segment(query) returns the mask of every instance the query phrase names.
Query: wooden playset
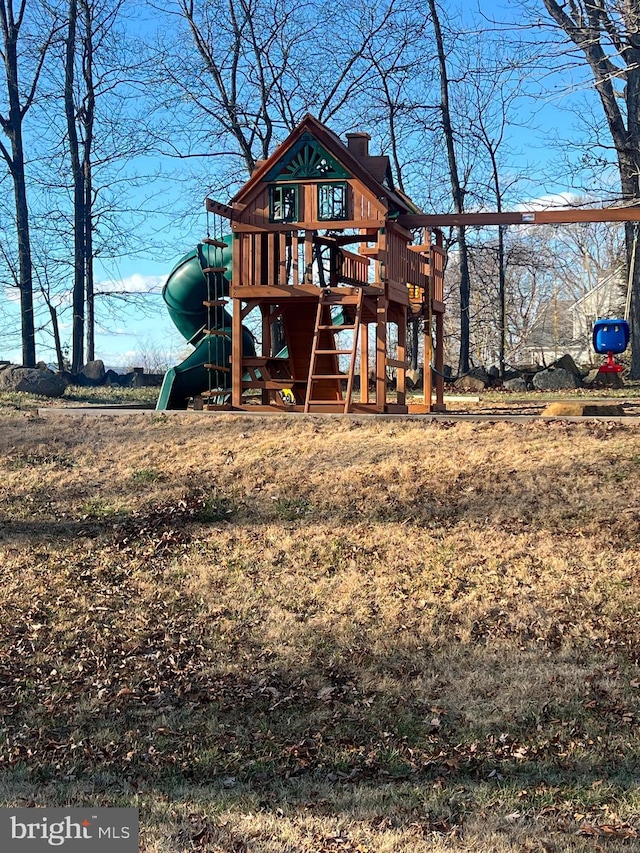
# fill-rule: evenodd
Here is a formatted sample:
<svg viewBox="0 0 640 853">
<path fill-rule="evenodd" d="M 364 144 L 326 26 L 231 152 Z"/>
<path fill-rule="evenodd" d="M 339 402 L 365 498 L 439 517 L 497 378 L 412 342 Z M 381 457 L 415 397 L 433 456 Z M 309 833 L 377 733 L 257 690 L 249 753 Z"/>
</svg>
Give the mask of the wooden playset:
<svg viewBox="0 0 640 853">
<path fill-rule="evenodd" d="M 228 203 L 206 199 L 207 216 L 214 221 L 213 233 L 177 263 L 162 292 L 175 324 L 196 350 L 181 364 L 167 371 L 157 409 L 186 408 L 192 399 L 197 407 L 274 412 L 399 414 L 443 411 L 443 284 L 444 268 L 443 227 L 640 220 L 640 206 L 487 213 L 422 214 L 407 196 L 394 187 L 388 157 L 370 155 L 368 133 L 347 133 L 347 143 L 309 114 L 266 161 L 259 162 L 249 180 Z M 407 401 L 407 327 L 413 319 L 423 330 L 423 402 Z M 626 320 L 603 320 L 593 341 L 597 351 L 610 353 L 607 370 L 618 369 L 611 354 L 623 351 L 630 339 Z"/>
<path fill-rule="evenodd" d="M 347 145 L 309 114 L 267 160 L 259 163 L 249 180 L 227 205 L 207 198 L 208 213 L 229 220 L 221 229 L 232 231 L 232 269 L 205 266 L 204 274 L 227 273 L 232 320 L 230 364 L 211 364 L 207 367 L 217 379 L 202 395 L 209 406 L 304 412 L 332 412 L 407 413 L 410 409 L 406 400 L 407 330 L 409 318 L 419 318 L 424 337 L 424 402 L 420 410 L 443 409 L 443 236 L 439 228 L 421 228 L 413 232 L 399 223 L 400 217 L 420 213 L 410 199 L 393 187 L 388 157 L 370 155 L 368 133 L 347 134 Z M 259 312 L 260 344 L 258 353 L 243 345 L 243 328 L 252 312 Z M 222 249 L 222 240 L 209 237 L 204 243 Z M 437 373 L 432 388 L 430 364 L 433 360 Z"/>
</svg>

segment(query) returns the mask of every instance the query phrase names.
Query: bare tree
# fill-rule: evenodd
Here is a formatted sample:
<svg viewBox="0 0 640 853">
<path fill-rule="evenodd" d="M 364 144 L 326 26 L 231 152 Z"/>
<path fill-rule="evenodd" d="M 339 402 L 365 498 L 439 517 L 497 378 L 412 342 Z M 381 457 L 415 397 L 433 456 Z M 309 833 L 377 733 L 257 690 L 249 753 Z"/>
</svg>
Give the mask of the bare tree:
<svg viewBox="0 0 640 853">
<path fill-rule="evenodd" d="M 160 151 L 179 157 L 215 157 L 235 160 L 234 179 L 238 178 L 237 157 L 246 173 L 254 170 L 257 161 L 268 157 L 277 143 L 310 111 L 323 122 L 338 123 L 337 130 L 349 130 L 366 118 L 373 76 L 371 57 L 399 41 L 397 35 L 410 15 L 419 24 L 415 3 L 409 11 L 401 0 L 389 0 L 376 4 L 340 0 L 329 8 L 312 0 L 293 0 L 176 0 L 166 3 L 165 11 L 177 18 L 178 26 L 168 33 L 155 62 L 164 88 L 164 102 L 177 108 L 181 118 L 177 128 L 173 112 L 171 133 L 158 133 Z M 183 37 L 186 24 L 193 46 Z"/>
<path fill-rule="evenodd" d="M 427 0 L 435 38 L 439 71 L 441 120 L 446 146 L 450 183 L 455 213 L 463 213 L 465 208 L 465 192 L 460 175 L 450 101 L 450 87 L 447 57 L 439 12 L 435 0 Z M 456 230 L 459 255 L 460 331 L 459 372 L 464 373 L 469 372 L 470 364 L 470 295 L 471 289 L 466 231 L 465 226 L 458 226 Z"/>
<path fill-rule="evenodd" d="M 477 200 L 482 204 L 486 202 L 499 213 L 503 211 L 504 203 L 519 181 L 519 174 L 511 172 L 506 177 L 503 165 L 509 130 L 515 103 L 520 94 L 520 84 L 519 75 L 510 60 L 498 46 L 494 44 L 491 58 L 487 49 L 478 52 L 476 64 L 467 87 L 469 111 L 468 125 L 470 134 L 485 154 L 487 162 L 486 188 L 480 175 L 476 174 L 474 183 Z M 507 336 L 507 258 L 505 246 L 506 225 L 498 227 L 497 241 L 494 247 L 497 257 L 497 294 L 498 362 L 500 379 L 504 378 Z"/>
<path fill-rule="evenodd" d="M 620 183 L 622 201 L 627 205 L 640 202 L 640 4 L 635 0 L 572 0 L 568 3 L 551 0 L 541 0 L 555 25 L 581 53 L 590 70 L 614 146 Z M 632 345 L 631 374 L 633 378 L 640 378 L 640 262 L 636 228 L 633 223 L 626 223 L 626 253 L 628 266 L 633 269 L 631 304 L 631 323 Z"/>
<path fill-rule="evenodd" d="M 16 9 L 13 0 L 0 0 L 0 28 L 2 35 L 1 54 L 4 66 L 4 104 L 0 113 L 0 125 L 9 143 L 8 147 L 0 141 L 0 152 L 11 174 L 15 207 L 15 221 L 18 251 L 18 284 L 20 295 L 22 326 L 22 361 L 27 366 L 35 366 L 36 360 L 33 284 L 33 272 L 27 188 L 24 124 L 26 116 L 34 103 L 46 56 L 59 30 L 60 23 L 55 9 L 43 3 L 37 3 L 35 9 L 30 7 L 32 18 L 27 18 L 27 1 L 22 0 Z M 21 74 L 26 74 L 27 82 L 21 85 Z M 24 33 L 29 30 L 29 39 Z"/>
</svg>

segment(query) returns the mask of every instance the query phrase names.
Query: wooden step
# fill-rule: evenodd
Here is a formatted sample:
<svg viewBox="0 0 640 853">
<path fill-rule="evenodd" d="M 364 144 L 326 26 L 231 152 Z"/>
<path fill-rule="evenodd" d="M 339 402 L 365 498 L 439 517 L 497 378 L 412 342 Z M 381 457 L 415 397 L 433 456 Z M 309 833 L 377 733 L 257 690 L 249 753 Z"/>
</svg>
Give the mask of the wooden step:
<svg viewBox="0 0 640 853">
<path fill-rule="evenodd" d="M 327 379 L 331 380 L 340 379 L 340 380 L 345 379 L 345 380 L 349 377 L 345 374 L 313 374 L 309 377 L 314 381 Z"/>
<path fill-rule="evenodd" d="M 226 243 L 222 241 L 212 238 L 207 237 L 202 240 L 202 243 L 208 245 L 217 247 L 223 249 L 230 249 L 231 247 Z"/>
<path fill-rule="evenodd" d="M 361 297 L 359 294 L 351 294 L 341 295 L 332 293 L 331 295 L 322 294 L 320 298 L 321 304 L 328 305 L 358 305 L 360 301 Z"/>
<path fill-rule="evenodd" d="M 203 330 L 203 335 L 208 336 L 215 336 L 231 338 L 231 333 L 227 331 L 221 330 L 207 330 Z"/>
<path fill-rule="evenodd" d="M 206 398 L 217 397 L 230 394 L 232 390 L 228 389 L 217 388 L 219 389 L 213 389 L 210 391 L 206 391 L 200 392 L 199 396 Z"/>
<path fill-rule="evenodd" d="M 203 274 L 214 273 L 223 273 L 227 271 L 227 266 L 222 266 L 218 267 L 206 267 L 202 269 Z"/>
<path fill-rule="evenodd" d="M 339 355 L 351 355 L 353 351 L 352 349 L 315 349 L 316 355 L 330 355 L 334 354 Z"/>
<path fill-rule="evenodd" d="M 203 366 L 205 369 L 219 371 L 227 373 L 230 372 L 231 368 L 215 364 L 205 363 Z"/>
<path fill-rule="evenodd" d="M 213 307 L 224 306 L 229 304 L 229 300 L 223 299 L 217 300 L 206 300 L 202 302 L 203 306 L 208 307 Z"/>
</svg>

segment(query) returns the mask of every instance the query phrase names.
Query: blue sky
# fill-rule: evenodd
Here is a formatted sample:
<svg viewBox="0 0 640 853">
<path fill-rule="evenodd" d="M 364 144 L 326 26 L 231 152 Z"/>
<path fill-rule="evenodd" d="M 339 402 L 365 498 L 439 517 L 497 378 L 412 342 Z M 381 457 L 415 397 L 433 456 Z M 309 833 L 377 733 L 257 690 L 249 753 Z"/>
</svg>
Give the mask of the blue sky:
<svg viewBox="0 0 640 853">
<path fill-rule="evenodd" d="M 157 250 L 143 258 L 130 256 L 104 267 L 99 262 L 96 267 L 96 290 L 128 290 L 139 295 L 129 307 L 115 301 L 116 315 L 105 312 L 98 302 L 97 311 L 96 350 L 107 366 L 122 368 L 159 360 L 174 362 L 181 360 L 189 349 L 170 321 L 159 294 L 163 283 L 176 261 L 206 234 L 206 218 L 203 206 L 197 201 L 198 191 L 193 189 L 193 220 L 187 224 L 178 215 L 172 220 L 171 208 L 154 211 L 152 207 L 138 226 L 151 243 L 157 242 Z M 555 142 L 579 132 L 575 113 L 567 110 L 567 94 L 583 88 L 583 81 L 573 71 L 565 70 L 540 79 L 534 75 L 526 82 L 529 95 L 518 102 L 519 119 L 523 127 L 513 126 L 510 131 L 509 147 L 512 153 L 509 166 L 513 173 L 527 176 L 519 182 L 518 199 L 524 205 L 536 199 L 547 198 L 550 204 L 562 203 L 560 194 L 571 189 L 566 172 L 561 171 L 561 153 Z M 164 200 L 175 197 L 176 211 L 184 205 L 183 187 L 171 178 L 171 171 L 191 161 L 174 161 L 165 165 L 165 178 L 155 179 L 148 191 L 161 195 Z M 520 18 L 519 4 L 481 0 L 475 9 L 488 19 L 519 22 Z M 13 347 L 3 341 L 0 358 L 20 361 L 19 341 Z M 49 362 L 53 355 L 42 346 L 37 354 Z M 153 25 L 145 19 L 143 27 L 151 30 Z M 469 6 L 462 5 L 464 16 L 469 14 Z M 200 199 L 204 198 L 207 188 L 203 185 Z M 68 334 L 68 328 L 62 328 L 63 335 Z M 145 187 L 138 191 L 144 195 Z"/>
</svg>

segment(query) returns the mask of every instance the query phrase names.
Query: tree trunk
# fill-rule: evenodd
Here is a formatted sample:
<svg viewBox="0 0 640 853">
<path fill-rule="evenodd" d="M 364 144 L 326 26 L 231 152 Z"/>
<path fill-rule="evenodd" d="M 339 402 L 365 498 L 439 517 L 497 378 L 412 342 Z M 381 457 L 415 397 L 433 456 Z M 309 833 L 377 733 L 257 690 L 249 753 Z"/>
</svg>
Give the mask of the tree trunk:
<svg viewBox="0 0 640 853">
<path fill-rule="evenodd" d="M 78 10 L 76 0 L 69 0 L 68 25 L 66 48 L 64 97 L 69 151 L 73 184 L 74 210 L 74 273 L 72 303 L 73 314 L 72 327 L 72 373 L 78 374 L 84 365 L 84 311 L 85 289 L 85 250 L 84 227 L 85 218 L 84 209 L 85 200 L 84 179 L 79 150 L 79 143 L 76 124 L 76 108 L 74 94 L 76 39 Z"/>
<path fill-rule="evenodd" d="M 46 301 L 49 309 L 53 333 L 57 364 L 59 373 L 65 371 L 64 358 L 61 341 L 57 311 L 49 299 L 45 296 Z"/>
<path fill-rule="evenodd" d="M 506 288 L 505 253 L 504 244 L 504 230 L 505 226 L 499 226 L 498 233 L 498 263 L 499 285 L 500 334 L 499 345 L 499 377 L 504 382 L 506 355 L 506 335 L 507 321 Z"/>
<path fill-rule="evenodd" d="M 13 177 L 15 200 L 19 266 L 20 298 L 22 325 L 22 362 L 25 367 L 35 367 L 36 363 L 35 329 L 33 291 L 33 277 L 29 225 L 29 220 L 21 136 L 21 131 L 17 136 L 13 158 L 15 170 Z"/>
<path fill-rule="evenodd" d="M 82 114 L 82 122 L 84 133 L 83 162 L 82 166 L 84 186 L 83 220 L 85 289 L 86 305 L 87 358 L 90 362 L 95 359 L 95 312 L 93 258 L 93 197 L 92 164 L 95 112 L 94 63 L 94 46 L 93 41 L 94 23 L 91 6 L 88 0 L 81 0 L 81 9 L 84 26 L 83 49 L 83 75 L 86 94 Z"/>
<path fill-rule="evenodd" d="M 410 317 L 408 323 L 408 328 L 409 332 L 408 339 L 408 359 L 410 370 L 418 371 L 419 357 L 419 334 L 422 321 L 420 317 Z M 425 370 L 428 368 L 425 365 Z"/>
<path fill-rule="evenodd" d="M 464 213 L 464 191 L 460 183 L 449 100 L 449 83 L 445 49 L 438 13 L 435 0 L 427 0 L 435 36 L 439 68 L 440 82 L 442 123 L 446 144 L 450 179 L 455 213 Z M 470 366 L 470 279 L 468 253 L 465 226 L 456 228 L 459 256 L 460 334 L 459 373 L 468 373 Z"/>
<path fill-rule="evenodd" d="M 1 117 L 2 129 L 10 140 L 11 154 L 3 145 L 1 151 L 12 177 L 16 217 L 16 227 L 19 263 L 19 282 L 22 329 L 22 360 L 25 367 L 36 367 L 35 327 L 33 295 L 33 276 L 29 224 L 29 213 L 27 200 L 22 125 L 25 111 L 21 105 L 18 78 L 18 50 L 17 45 L 19 29 L 13 19 L 13 9 L 9 7 L 9 16 L 4 2 L 0 6 L 2 14 L 2 30 L 4 49 L 3 55 L 5 68 L 7 97 L 9 110 L 7 118 Z"/>
</svg>

